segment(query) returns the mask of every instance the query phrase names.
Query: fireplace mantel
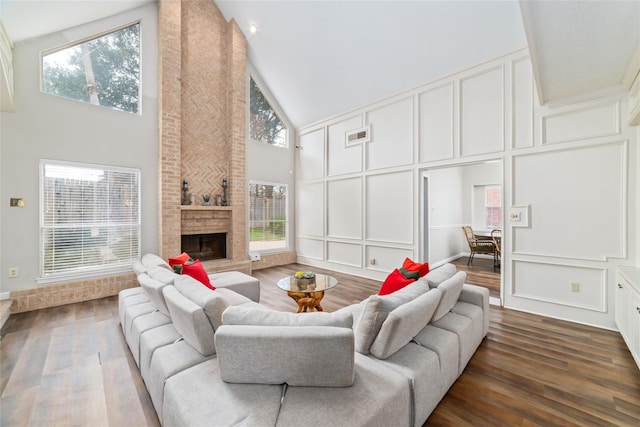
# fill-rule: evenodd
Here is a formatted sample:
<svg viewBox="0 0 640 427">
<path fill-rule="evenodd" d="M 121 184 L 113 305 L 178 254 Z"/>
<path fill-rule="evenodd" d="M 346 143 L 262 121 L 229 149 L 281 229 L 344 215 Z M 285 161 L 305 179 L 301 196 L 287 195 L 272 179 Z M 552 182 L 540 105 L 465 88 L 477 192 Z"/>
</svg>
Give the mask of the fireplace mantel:
<svg viewBox="0 0 640 427">
<path fill-rule="evenodd" d="M 192 205 L 181 205 L 180 208 L 182 210 L 216 210 L 231 211 L 233 207 L 229 206 L 212 206 Z"/>
</svg>

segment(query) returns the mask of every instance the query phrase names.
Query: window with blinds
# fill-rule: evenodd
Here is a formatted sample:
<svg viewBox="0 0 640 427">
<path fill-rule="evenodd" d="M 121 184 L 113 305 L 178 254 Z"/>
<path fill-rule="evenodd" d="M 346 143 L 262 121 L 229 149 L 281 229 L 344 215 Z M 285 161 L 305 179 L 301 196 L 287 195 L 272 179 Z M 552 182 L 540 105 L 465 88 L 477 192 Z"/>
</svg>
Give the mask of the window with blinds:
<svg viewBox="0 0 640 427">
<path fill-rule="evenodd" d="M 140 258 L 140 170 L 107 166 L 89 165 L 43 160 L 41 164 L 40 185 L 41 208 L 40 215 L 40 259 L 41 279 L 67 278 L 96 275 L 130 268 L 133 261 Z"/>
</svg>

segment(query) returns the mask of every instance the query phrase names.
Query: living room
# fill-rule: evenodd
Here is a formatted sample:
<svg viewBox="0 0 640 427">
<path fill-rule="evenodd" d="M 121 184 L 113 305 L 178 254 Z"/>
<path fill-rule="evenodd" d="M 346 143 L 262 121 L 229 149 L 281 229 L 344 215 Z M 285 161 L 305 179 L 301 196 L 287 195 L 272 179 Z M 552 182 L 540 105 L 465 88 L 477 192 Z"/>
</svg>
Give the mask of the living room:
<svg viewBox="0 0 640 427">
<path fill-rule="evenodd" d="M 632 111 L 628 90 L 621 85 L 595 92 L 590 88 L 567 101 L 541 104 L 533 54 L 541 53 L 527 44 L 403 89 L 307 122 L 290 123 L 292 139 L 286 149 L 247 144 L 246 119 L 247 76 L 252 71 L 277 102 L 280 95 L 248 60 L 252 37 L 243 30 L 248 22 L 228 22 L 224 6 L 209 2 L 159 2 L 72 28 L 13 43 L 13 112 L 2 111 L 2 199 L 23 198 L 24 207 L 2 205 L 1 271 L 19 268 L 18 277 L 2 276 L 1 296 L 14 298 L 15 313 L 108 296 L 135 285 L 135 275 L 125 270 L 106 279 L 93 278 L 63 282 L 42 280 L 40 261 L 39 165 L 42 159 L 133 168 L 140 170 L 141 213 L 140 252 L 169 257 L 180 253 L 182 182 L 186 179 L 193 194 L 219 193 L 223 179 L 228 179 L 231 216 L 228 260 L 214 268 L 251 272 L 277 265 L 299 263 L 381 281 L 405 257 L 428 260 L 434 267 L 447 262 L 453 255 L 438 252 L 454 230 L 460 240 L 459 220 L 444 217 L 442 222 L 424 222 L 424 174 L 447 167 L 494 161 L 501 165 L 505 219 L 501 301 L 504 307 L 616 331 L 615 289 L 617 267 L 640 265 L 638 210 L 638 127 L 627 124 Z M 47 95 L 40 91 L 40 53 L 135 21 L 141 21 L 141 45 L 159 48 L 142 50 L 142 114 L 134 115 Z M 289 242 L 285 251 L 263 253 L 259 262 L 248 259 L 248 182 L 285 183 L 289 189 Z M 345 132 L 362 129 L 370 131 L 370 141 L 346 145 Z M 439 205 L 430 217 L 439 219 Z M 572 283 L 579 283 L 579 292 L 572 291 Z M 512 213 L 521 221 L 509 222 Z M 633 67 L 631 55 L 625 66 Z"/>
</svg>

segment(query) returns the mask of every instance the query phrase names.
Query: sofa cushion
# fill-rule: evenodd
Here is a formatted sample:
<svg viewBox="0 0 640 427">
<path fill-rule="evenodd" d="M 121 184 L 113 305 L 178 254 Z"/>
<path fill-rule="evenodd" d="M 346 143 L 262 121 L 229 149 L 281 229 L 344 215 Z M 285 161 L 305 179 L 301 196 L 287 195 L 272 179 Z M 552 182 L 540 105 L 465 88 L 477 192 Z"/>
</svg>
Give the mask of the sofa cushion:
<svg viewBox="0 0 640 427">
<path fill-rule="evenodd" d="M 266 326 L 244 325 L 223 325 L 215 333 L 215 343 L 221 376 L 225 382 L 255 384 L 281 384 L 285 382 L 291 386 L 330 387 L 347 387 L 352 385 L 354 377 L 354 341 L 353 332 L 350 328 L 322 326 Z"/>
<path fill-rule="evenodd" d="M 402 288 L 416 280 L 414 279 L 408 278 L 403 275 L 397 268 L 389 274 L 381 286 L 378 295 L 387 295 L 397 291 Z"/>
<path fill-rule="evenodd" d="M 411 412 L 411 392 L 410 383 L 407 378 L 385 366 L 374 358 L 355 353 L 355 379 L 352 387 L 325 389 L 317 387 L 288 387 L 278 419 L 277 426 L 299 426 L 303 425 L 326 426 L 365 426 L 370 427 L 413 426 L 413 419 Z"/>
<path fill-rule="evenodd" d="M 214 360 L 209 360 L 177 373 L 166 380 L 164 395 L 164 405 L 163 416 L 159 419 L 163 427 L 205 426 L 209 427 L 220 426 L 253 427 L 272 427 L 276 425 L 283 391 L 283 385 L 262 385 L 232 384 L 223 382 L 220 376 L 218 363 Z"/>
<path fill-rule="evenodd" d="M 166 286 L 163 291 L 165 298 L 174 326 L 187 343 L 204 356 L 209 356 L 215 353 L 214 336 L 214 330 L 209 320 L 202 307 L 187 298 L 183 295 L 173 286 Z"/>
<path fill-rule="evenodd" d="M 258 279 L 238 271 L 228 271 L 224 272 L 214 273 L 208 275 L 213 286 L 215 286 L 217 289 L 224 288 L 230 289 L 248 298 L 257 303 L 260 299 L 260 283 Z"/>
<path fill-rule="evenodd" d="M 144 289 L 151 303 L 155 305 L 158 310 L 164 315 L 169 316 L 169 311 L 166 304 L 163 293 L 163 288 L 169 284 L 167 284 L 152 278 L 147 274 L 140 274 L 138 277 L 138 281 L 143 289 Z M 164 270 L 168 273 L 170 271 Z"/>
<path fill-rule="evenodd" d="M 149 253 L 142 256 L 141 261 L 147 268 L 149 268 L 157 266 L 165 268 L 171 271 L 171 268 L 167 262 L 156 254 Z"/>
<path fill-rule="evenodd" d="M 438 306 L 438 307 L 433 315 L 433 320 L 434 322 L 439 320 L 452 309 L 458 300 L 463 286 L 466 279 L 466 272 L 461 271 L 458 272 L 450 278 L 439 284 L 437 288 L 442 292 L 442 297 Z"/>
<path fill-rule="evenodd" d="M 353 318 L 350 312 L 331 313 L 321 312 L 312 312 L 301 315 L 294 313 L 282 312 L 249 306 L 230 306 L 224 312 L 222 316 L 222 321 L 223 325 L 244 325 L 267 326 L 292 326 L 296 327 L 309 326 L 329 326 L 347 328 L 352 328 L 353 324 Z"/>
<path fill-rule="evenodd" d="M 435 288 L 441 283 L 455 274 L 457 270 L 455 265 L 449 263 L 441 266 L 430 271 L 424 278 L 427 282 L 431 288 Z"/>
<path fill-rule="evenodd" d="M 370 353 L 374 356 L 380 359 L 386 359 L 395 353 L 411 341 L 429 322 L 438 305 L 442 295 L 441 291 L 437 289 L 432 289 L 413 300 L 401 305 L 390 312 L 381 327 L 370 348 Z"/>
<path fill-rule="evenodd" d="M 207 288 L 190 276 L 182 275 L 178 275 L 174 282 L 174 286 L 179 292 L 202 308 L 207 316 L 212 326 L 216 329 L 222 325 L 222 315 L 225 309 L 230 306 L 250 303 L 254 304 L 250 299 L 228 289 L 222 288 L 218 288 L 214 291 Z"/>
<path fill-rule="evenodd" d="M 423 263 L 417 263 L 409 258 L 405 258 L 402 266 L 405 270 L 412 271 L 417 271 L 420 277 L 425 276 L 429 271 L 429 265 L 427 262 Z"/>
<path fill-rule="evenodd" d="M 197 280 L 208 288 L 212 290 L 216 289 L 211 283 L 206 271 L 199 260 L 194 261 L 196 262 L 190 263 L 186 263 L 182 265 L 181 274 L 190 276 Z"/>
<path fill-rule="evenodd" d="M 171 270 L 160 266 L 155 266 L 148 268 L 146 274 L 150 277 L 164 284 L 173 284 L 173 282 L 178 275 Z"/>
<path fill-rule="evenodd" d="M 422 281 L 416 281 L 391 294 L 382 296 L 376 295 L 371 296 L 363 302 L 364 307 L 354 329 L 355 337 L 355 347 L 357 352 L 368 355 L 371 344 L 377 335 L 385 319 L 390 312 L 401 305 L 408 302 L 429 291 L 429 287 L 427 283 Z"/>
</svg>

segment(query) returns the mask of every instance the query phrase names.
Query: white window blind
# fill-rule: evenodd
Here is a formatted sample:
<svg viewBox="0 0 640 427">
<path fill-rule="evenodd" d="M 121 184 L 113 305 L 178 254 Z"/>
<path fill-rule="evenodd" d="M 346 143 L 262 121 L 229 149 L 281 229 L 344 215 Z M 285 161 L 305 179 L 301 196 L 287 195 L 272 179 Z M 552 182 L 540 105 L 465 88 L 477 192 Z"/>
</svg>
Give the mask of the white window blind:
<svg viewBox="0 0 640 427">
<path fill-rule="evenodd" d="M 140 258 L 140 171 L 135 169 L 58 162 L 43 160 L 41 164 L 40 260 L 41 278 L 69 278 L 75 276 L 88 276 L 111 271 L 129 269 L 133 261 Z"/>
</svg>

